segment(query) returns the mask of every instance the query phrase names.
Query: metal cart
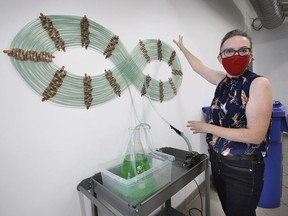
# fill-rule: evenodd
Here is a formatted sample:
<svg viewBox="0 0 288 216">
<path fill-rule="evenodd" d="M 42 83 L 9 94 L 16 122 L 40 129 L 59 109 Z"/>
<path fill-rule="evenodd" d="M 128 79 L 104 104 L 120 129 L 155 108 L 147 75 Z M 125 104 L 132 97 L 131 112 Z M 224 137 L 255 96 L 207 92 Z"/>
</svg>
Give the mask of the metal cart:
<svg viewBox="0 0 288 216">
<path fill-rule="evenodd" d="M 157 216 L 171 215 L 174 216 L 186 216 L 170 206 L 171 204 L 171 197 L 174 195 L 185 186 L 203 172 L 205 172 L 205 208 L 206 216 L 210 216 L 210 185 L 209 162 L 207 154 L 197 154 L 197 158 L 193 156 L 188 158 L 189 152 L 169 147 L 164 147 L 159 150 L 163 152 L 175 156 L 175 161 L 172 162 L 171 181 L 163 187 L 147 198 L 135 205 L 131 205 L 115 194 L 113 193 L 103 186 L 102 181 L 101 173 L 98 173 L 91 177 L 82 180 L 77 187 L 77 190 L 81 192 L 91 201 L 92 209 L 92 216 L 98 216 L 98 209 L 106 215 L 111 216 L 117 216 L 121 215 L 126 216 L 147 216 L 163 204 L 163 208 L 157 213 Z"/>
</svg>

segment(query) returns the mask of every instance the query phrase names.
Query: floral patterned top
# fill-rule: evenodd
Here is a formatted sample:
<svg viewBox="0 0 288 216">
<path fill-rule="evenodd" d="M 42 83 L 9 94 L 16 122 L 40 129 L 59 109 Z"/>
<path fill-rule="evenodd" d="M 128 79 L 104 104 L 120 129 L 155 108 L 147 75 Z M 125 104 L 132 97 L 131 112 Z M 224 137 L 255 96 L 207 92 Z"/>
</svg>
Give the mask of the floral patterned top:
<svg viewBox="0 0 288 216">
<path fill-rule="evenodd" d="M 249 100 L 249 92 L 250 86 L 253 80 L 260 76 L 250 71 L 246 70 L 241 76 L 237 77 L 230 78 L 226 76 L 218 85 L 216 89 L 215 94 L 210 107 L 209 122 L 211 124 L 217 125 L 228 128 L 247 128 L 246 109 L 246 105 Z M 245 154 L 246 155 L 254 155 L 265 156 L 268 145 L 267 139 L 263 141 L 259 146 L 254 144 L 237 142 L 229 140 L 207 133 L 206 140 L 209 145 L 208 146 L 218 153 L 227 156 L 232 156 Z"/>
</svg>

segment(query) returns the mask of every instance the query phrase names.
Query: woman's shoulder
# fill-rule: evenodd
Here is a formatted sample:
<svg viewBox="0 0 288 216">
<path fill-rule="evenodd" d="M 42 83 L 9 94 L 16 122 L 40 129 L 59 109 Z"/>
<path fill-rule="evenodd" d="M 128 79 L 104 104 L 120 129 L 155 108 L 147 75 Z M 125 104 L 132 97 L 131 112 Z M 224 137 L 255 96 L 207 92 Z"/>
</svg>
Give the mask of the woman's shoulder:
<svg viewBox="0 0 288 216">
<path fill-rule="evenodd" d="M 256 95 L 260 98 L 267 97 L 270 95 L 272 95 L 272 90 L 270 82 L 266 77 L 260 76 L 256 78 L 255 78 L 251 84 L 250 88 L 250 92 L 255 95 Z"/>
<path fill-rule="evenodd" d="M 263 76 L 258 76 L 257 78 L 256 76 L 251 85 L 258 86 L 270 86 L 270 82 L 269 79 Z"/>
<path fill-rule="evenodd" d="M 251 79 L 251 81 L 254 85 L 258 86 L 256 85 L 270 85 L 270 82 L 269 81 L 265 76 L 257 74 L 257 73 L 250 71 L 246 71 L 246 78 Z"/>
</svg>

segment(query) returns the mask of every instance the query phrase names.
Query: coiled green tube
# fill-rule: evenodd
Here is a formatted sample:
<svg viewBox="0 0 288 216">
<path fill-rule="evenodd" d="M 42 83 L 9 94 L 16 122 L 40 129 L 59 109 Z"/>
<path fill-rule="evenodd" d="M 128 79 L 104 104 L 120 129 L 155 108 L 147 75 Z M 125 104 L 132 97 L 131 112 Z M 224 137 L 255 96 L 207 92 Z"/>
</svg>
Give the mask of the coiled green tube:
<svg viewBox="0 0 288 216">
<path fill-rule="evenodd" d="M 110 70 L 119 85 L 122 93 L 129 85 L 133 84 L 140 93 L 145 82 L 146 76 L 143 72 L 144 67 L 148 64 L 139 45 L 136 46 L 130 54 L 129 54 L 120 40 L 119 40 L 109 58 L 115 66 Z M 63 65 L 58 66 L 54 62 L 34 61 L 29 60 L 23 61 L 10 56 L 12 63 L 22 77 L 32 88 L 36 93 L 42 96 L 44 91 L 49 85 L 55 74 Z M 33 50 L 37 52 L 45 51 L 53 55 L 56 52 L 63 52 L 58 50 L 48 33 L 43 27 L 39 18 L 27 24 L 15 37 L 10 46 L 11 49 L 18 48 L 25 50 Z M 57 91 L 57 94 L 49 99 L 51 102 L 65 106 L 85 108 L 85 98 L 83 82 L 84 74 L 80 76 L 68 72 L 63 80 L 62 84 Z M 81 24 L 82 17 L 61 15 L 51 15 L 46 17 L 50 19 L 53 23 L 54 28 L 58 30 L 61 37 L 65 42 L 65 48 L 71 48 L 82 47 L 81 38 Z M 103 68 L 103 74 L 91 76 L 92 95 L 93 99 L 91 107 L 102 104 L 118 96 L 115 92 L 105 76 L 104 70 L 109 70 Z M 89 37 L 90 43 L 88 48 L 103 54 L 111 39 L 115 34 L 104 27 L 89 19 Z M 178 90 L 182 81 L 182 75 L 176 75 L 171 73 L 170 81 L 163 81 L 163 92 L 164 96 L 163 100 L 170 100 L 175 96 L 175 92 L 171 86 L 171 81 Z M 153 39 L 142 40 L 145 45 L 146 50 L 152 61 L 158 61 L 159 49 L 158 51 L 159 40 Z M 160 101 L 160 96 L 159 81 L 152 78 L 149 87 L 147 87 L 147 94 L 151 100 Z M 173 49 L 167 44 L 161 41 L 162 61 L 167 63 L 171 56 Z M 181 63 L 176 55 L 170 66 L 172 70 L 176 70 L 181 71 Z"/>
</svg>

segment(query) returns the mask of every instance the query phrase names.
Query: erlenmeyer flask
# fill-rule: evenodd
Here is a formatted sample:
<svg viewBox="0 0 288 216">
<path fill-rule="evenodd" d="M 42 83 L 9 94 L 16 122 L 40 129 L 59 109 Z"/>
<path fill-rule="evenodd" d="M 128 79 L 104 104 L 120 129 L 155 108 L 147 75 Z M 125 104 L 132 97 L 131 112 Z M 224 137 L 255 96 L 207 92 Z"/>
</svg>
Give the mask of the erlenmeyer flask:
<svg viewBox="0 0 288 216">
<path fill-rule="evenodd" d="M 122 178 L 129 179 L 151 168 L 147 157 L 145 154 L 140 135 L 141 129 L 141 128 L 144 130 L 148 129 L 144 126 L 140 124 L 135 127 L 129 128 L 130 134 L 130 140 L 127 147 L 125 157 L 120 171 L 120 175 Z"/>
</svg>

